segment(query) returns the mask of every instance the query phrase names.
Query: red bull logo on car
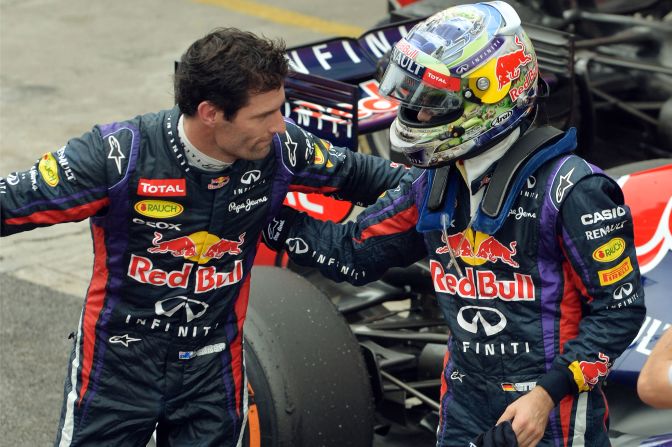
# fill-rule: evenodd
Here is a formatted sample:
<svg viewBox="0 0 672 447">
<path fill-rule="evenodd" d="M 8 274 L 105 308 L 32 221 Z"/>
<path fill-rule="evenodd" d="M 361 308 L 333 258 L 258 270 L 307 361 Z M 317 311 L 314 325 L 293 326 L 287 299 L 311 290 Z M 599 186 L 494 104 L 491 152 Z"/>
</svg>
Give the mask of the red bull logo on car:
<svg viewBox="0 0 672 447">
<path fill-rule="evenodd" d="M 208 262 L 212 259 L 220 259 L 225 255 L 238 255 L 242 253 L 241 246 L 244 242 L 245 238 L 245 232 L 239 235 L 238 240 L 233 240 L 223 239 L 206 231 L 201 231 L 185 236 L 181 236 L 174 239 L 164 240 L 162 234 L 158 232 L 153 233 L 155 236 L 152 242 L 153 247 L 148 248 L 148 253 L 164 253 L 169 254 L 175 257 L 181 257 L 200 264 L 204 264 Z"/>
<path fill-rule="evenodd" d="M 609 357 L 600 352 L 598 354 L 599 360 L 593 362 L 583 361 L 575 361 L 570 364 L 569 369 L 573 372 L 574 379 L 577 384 L 579 391 L 590 391 L 598 382 L 600 377 L 604 377 L 607 376 L 609 369 Z"/>
<path fill-rule="evenodd" d="M 502 262 L 517 269 L 519 265 L 513 258 L 516 254 L 516 248 L 517 242 L 513 241 L 507 246 L 498 241 L 495 237 L 479 232 L 474 232 L 470 229 L 465 232 L 461 232 L 451 235 L 442 235 L 441 239 L 445 245 L 436 250 L 436 254 L 444 254 L 448 253 L 452 250 L 455 257 L 459 257 L 466 263 L 470 265 L 481 265 L 487 262 Z"/>
</svg>

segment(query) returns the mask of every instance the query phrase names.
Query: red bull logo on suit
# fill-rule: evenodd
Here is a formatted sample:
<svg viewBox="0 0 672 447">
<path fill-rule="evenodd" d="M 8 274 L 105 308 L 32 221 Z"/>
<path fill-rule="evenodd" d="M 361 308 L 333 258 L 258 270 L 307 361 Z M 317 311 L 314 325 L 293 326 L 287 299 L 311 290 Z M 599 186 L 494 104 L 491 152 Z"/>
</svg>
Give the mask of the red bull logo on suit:
<svg viewBox="0 0 672 447">
<path fill-rule="evenodd" d="M 436 250 L 436 254 L 442 254 L 449 253 L 451 250 L 456 257 L 460 257 L 466 263 L 470 265 L 481 265 L 487 262 L 502 262 L 515 268 L 519 268 L 519 264 L 512 258 L 516 255 L 516 248 L 517 242 L 513 241 L 507 246 L 500 242 L 495 237 L 479 232 L 474 232 L 470 229 L 465 232 L 461 232 L 451 235 L 442 235 L 441 239 L 445 245 Z"/>
</svg>

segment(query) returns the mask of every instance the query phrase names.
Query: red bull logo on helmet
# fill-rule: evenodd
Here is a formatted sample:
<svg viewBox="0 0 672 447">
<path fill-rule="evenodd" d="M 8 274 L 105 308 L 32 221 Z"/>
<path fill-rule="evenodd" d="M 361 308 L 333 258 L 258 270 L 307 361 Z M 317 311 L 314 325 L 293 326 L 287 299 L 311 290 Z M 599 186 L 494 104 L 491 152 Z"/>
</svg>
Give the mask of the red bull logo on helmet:
<svg viewBox="0 0 672 447">
<path fill-rule="evenodd" d="M 517 242 L 513 241 L 507 246 L 498 241 L 495 237 L 469 229 L 465 232 L 461 232 L 451 235 L 442 235 L 441 239 L 445 245 L 436 250 L 436 254 L 444 254 L 448 253 L 452 250 L 455 256 L 460 258 L 466 263 L 470 265 L 481 265 L 487 262 L 502 262 L 517 269 L 520 265 L 513 259 L 517 252 L 516 249 Z"/>
<path fill-rule="evenodd" d="M 500 91 L 505 85 L 509 84 L 520 77 L 520 67 L 532 61 L 532 57 L 526 50 L 524 42 L 521 41 L 518 36 L 515 36 L 515 43 L 519 48 L 519 49 L 504 55 L 498 58 L 495 69 L 495 73 L 498 81 L 498 84 Z"/>
<path fill-rule="evenodd" d="M 201 231 L 188 235 L 179 237 L 174 239 L 164 240 L 161 233 L 155 231 L 152 243 L 153 247 L 148 248 L 147 251 L 154 254 L 163 253 L 171 255 L 175 257 L 181 257 L 200 264 L 204 264 L 208 262 L 212 259 L 220 259 L 225 255 L 238 255 L 242 253 L 241 247 L 245 239 L 245 232 L 239 235 L 238 240 L 233 240 L 223 239 L 206 231 Z"/>
</svg>

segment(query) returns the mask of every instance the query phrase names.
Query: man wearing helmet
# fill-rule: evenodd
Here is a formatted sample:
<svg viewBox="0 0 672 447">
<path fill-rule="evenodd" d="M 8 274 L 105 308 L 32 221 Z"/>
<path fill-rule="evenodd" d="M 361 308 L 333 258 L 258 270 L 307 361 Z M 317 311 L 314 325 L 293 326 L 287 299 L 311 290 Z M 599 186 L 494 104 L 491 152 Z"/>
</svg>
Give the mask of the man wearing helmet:
<svg viewBox="0 0 672 447">
<path fill-rule="evenodd" d="M 532 127 L 538 86 L 537 56 L 516 12 L 508 4 L 497 1 L 450 8 L 417 25 L 394 48 L 379 91 L 400 101 L 400 111 L 390 130 L 391 144 L 415 166 L 394 190 L 389 190 L 351 222 L 341 225 L 317 221 L 287 208 L 281 215 L 283 232 L 266 231 L 265 239 L 273 248 L 288 247 L 283 241 L 301 238 L 311 249 L 288 253 L 297 264 L 316 267 L 332 280 L 363 284 L 378 279 L 389 267 L 406 266 L 428 257 L 429 269 L 439 303 L 451 332 L 444 371 L 437 446 L 468 445 L 469 441 L 502 421 L 510 421 L 520 446 L 609 446 L 607 409 L 601 385 L 615 359 L 623 352 L 638 332 L 646 312 L 636 256 L 630 213 L 617 184 L 598 169 L 570 152 L 577 146 L 575 128 L 563 133 L 550 127 Z M 353 268 L 362 274 L 349 275 Z"/>
</svg>

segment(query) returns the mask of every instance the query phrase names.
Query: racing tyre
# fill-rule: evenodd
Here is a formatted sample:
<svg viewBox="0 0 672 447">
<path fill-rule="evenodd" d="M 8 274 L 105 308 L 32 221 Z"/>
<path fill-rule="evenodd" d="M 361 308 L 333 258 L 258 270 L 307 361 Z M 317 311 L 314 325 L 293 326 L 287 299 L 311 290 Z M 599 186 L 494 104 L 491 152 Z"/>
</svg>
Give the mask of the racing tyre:
<svg viewBox="0 0 672 447">
<path fill-rule="evenodd" d="M 244 334 L 246 370 L 250 386 L 249 415 L 243 444 L 250 447 L 317 446 L 370 446 L 372 442 L 374 409 L 370 383 L 358 343 L 345 321 L 325 295 L 304 278 L 289 270 L 275 267 L 255 267 L 252 276 L 250 300 Z"/>
</svg>

